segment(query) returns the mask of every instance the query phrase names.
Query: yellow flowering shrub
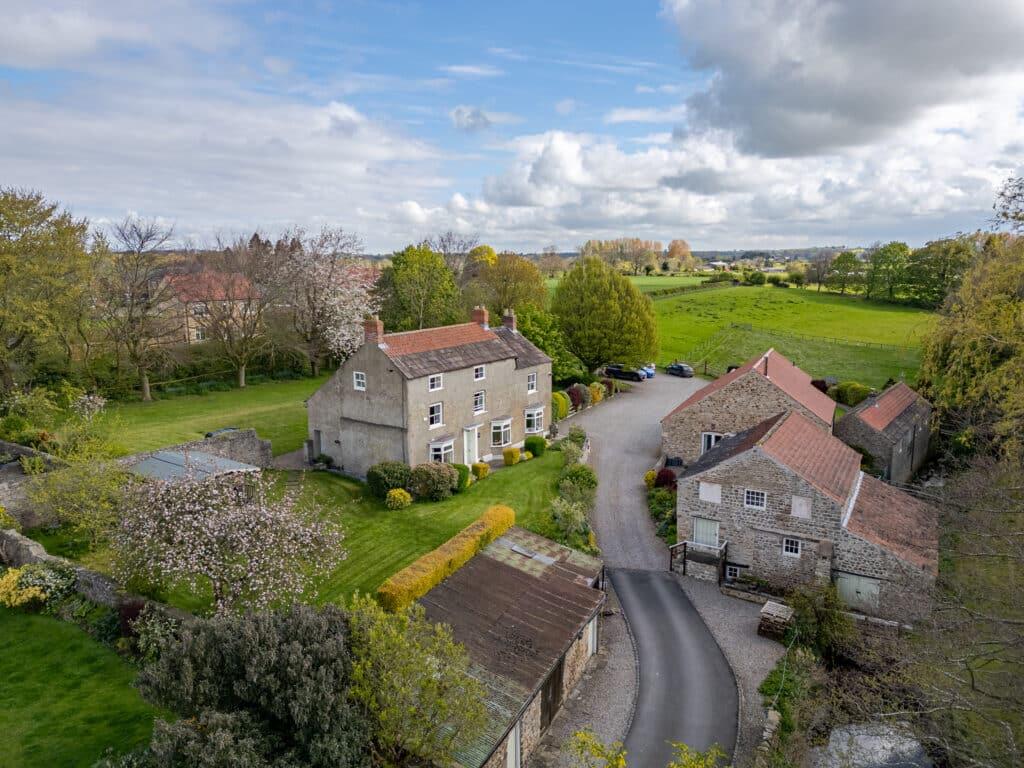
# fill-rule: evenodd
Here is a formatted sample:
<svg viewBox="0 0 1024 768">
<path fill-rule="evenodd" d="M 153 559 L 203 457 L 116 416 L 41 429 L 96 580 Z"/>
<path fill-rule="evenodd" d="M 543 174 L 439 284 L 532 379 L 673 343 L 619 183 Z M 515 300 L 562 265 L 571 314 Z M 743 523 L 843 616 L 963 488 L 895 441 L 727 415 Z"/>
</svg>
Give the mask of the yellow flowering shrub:
<svg viewBox="0 0 1024 768">
<path fill-rule="evenodd" d="M 412 501 L 412 497 L 409 492 L 402 488 L 393 488 L 387 492 L 385 504 L 388 509 L 394 510 L 403 509 L 411 505 Z"/>
<path fill-rule="evenodd" d="M 521 456 L 520 449 L 517 447 L 508 447 L 503 449 L 503 458 L 505 466 L 512 466 L 520 462 Z"/>
<path fill-rule="evenodd" d="M 16 608 L 37 603 L 44 603 L 47 595 L 37 586 L 20 587 L 19 583 L 23 570 L 11 568 L 0 575 L 0 604 L 9 608 Z"/>
<path fill-rule="evenodd" d="M 3 505 L 0 505 L 0 530 L 7 530 L 12 529 L 18 532 L 22 531 L 20 525 L 7 510 Z"/>
<path fill-rule="evenodd" d="M 515 522 L 515 512 L 508 506 L 496 505 L 491 507 L 475 521 L 439 547 L 424 555 L 388 579 L 378 588 L 377 599 L 384 608 L 391 611 L 402 610 L 460 568 L 480 550 L 506 532 Z"/>
<path fill-rule="evenodd" d="M 654 470 L 648 470 L 644 475 L 644 483 L 647 489 L 651 490 L 654 486 L 657 474 Z"/>
<path fill-rule="evenodd" d="M 481 480 L 489 476 L 490 466 L 487 462 L 477 462 L 471 465 L 471 469 L 473 474 L 477 480 Z"/>
<path fill-rule="evenodd" d="M 605 393 L 605 387 L 598 382 L 594 382 L 589 385 L 589 388 L 591 396 L 591 404 L 595 405 L 599 403 L 604 399 Z"/>
</svg>

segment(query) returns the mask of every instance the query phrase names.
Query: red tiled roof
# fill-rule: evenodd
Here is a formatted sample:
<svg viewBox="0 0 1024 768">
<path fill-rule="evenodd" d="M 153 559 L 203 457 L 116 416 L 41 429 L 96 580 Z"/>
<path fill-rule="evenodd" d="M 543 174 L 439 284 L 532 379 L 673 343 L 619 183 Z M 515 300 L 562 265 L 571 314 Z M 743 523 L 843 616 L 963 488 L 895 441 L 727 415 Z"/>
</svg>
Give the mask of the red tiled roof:
<svg viewBox="0 0 1024 768">
<path fill-rule="evenodd" d="M 385 334 L 382 341 L 386 344 L 385 352 L 391 357 L 395 357 L 482 342 L 498 340 L 494 332 L 473 322 L 444 326 L 413 331 Z"/>
<path fill-rule="evenodd" d="M 715 380 L 692 395 L 668 414 L 667 418 L 717 392 L 748 372 L 753 371 L 765 377 L 793 400 L 799 403 L 827 424 L 832 425 L 835 408 L 835 402 L 811 384 L 811 377 L 774 349 L 769 349 L 765 354 L 753 359 L 731 372 Z"/>
<path fill-rule="evenodd" d="M 856 412 L 856 416 L 869 426 L 878 431 L 883 431 L 895 419 L 915 403 L 919 397 L 917 393 L 903 382 L 899 382 L 887 389 Z"/>
<path fill-rule="evenodd" d="M 180 302 L 242 300 L 249 297 L 251 285 L 247 278 L 239 274 L 228 274 L 210 271 L 170 275 L 167 279 Z"/>
<path fill-rule="evenodd" d="M 845 528 L 851 533 L 883 548 L 904 560 L 927 570 L 933 574 L 937 573 L 938 547 L 938 513 L 934 508 L 922 501 L 869 475 L 864 475 L 858 496 Z"/>
<path fill-rule="evenodd" d="M 788 467 L 823 492 L 840 502 L 845 502 L 854 487 L 860 471 L 861 455 L 838 439 L 825 432 L 807 417 L 792 410 L 780 424 L 763 439 L 761 446 L 765 453 Z"/>
</svg>

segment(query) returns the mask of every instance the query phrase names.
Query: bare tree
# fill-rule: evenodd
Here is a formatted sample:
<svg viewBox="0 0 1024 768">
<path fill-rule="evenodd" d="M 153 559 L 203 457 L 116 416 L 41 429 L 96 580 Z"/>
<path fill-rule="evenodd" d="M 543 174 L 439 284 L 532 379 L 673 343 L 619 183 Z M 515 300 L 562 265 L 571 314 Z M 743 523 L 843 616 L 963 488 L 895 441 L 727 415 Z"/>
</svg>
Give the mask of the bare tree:
<svg viewBox="0 0 1024 768">
<path fill-rule="evenodd" d="M 461 280 L 468 254 L 480 243 L 477 234 L 463 235 L 449 230 L 428 238 L 427 243 L 432 250 L 442 255 L 446 264 L 455 277 L 457 282 Z"/>
<path fill-rule="evenodd" d="M 999 227 L 1005 227 L 1014 232 L 1024 232 L 1024 177 L 1010 177 L 1004 183 L 998 194 L 994 207 L 995 212 L 994 223 Z"/>
<path fill-rule="evenodd" d="M 248 239 L 240 238 L 227 245 L 220 244 L 218 252 L 211 256 L 204 280 L 208 294 L 205 310 L 205 327 L 210 336 L 221 344 L 225 355 L 236 368 L 238 387 L 246 387 L 246 366 L 272 345 L 267 323 L 271 309 L 278 305 L 284 293 L 284 278 L 287 271 L 289 241 L 279 241 L 277 247 L 257 233 Z"/>
<path fill-rule="evenodd" d="M 817 289 L 820 293 L 823 284 L 827 282 L 831 269 L 832 262 L 834 258 L 834 254 L 830 252 L 819 252 L 809 261 L 806 273 L 806 280 L 817 284 Z"/>
<path fill-rule="evenodd" d="M 549 277 L 557 277 L 566 267 L 566 263 L 559 254 L 556 245 L 549 245 L 544 248 L 541 256 L 538 262 L 538 266 L 543 273 Z"/>
<path fill-rule="evenodd" d="M 103 325 L 110 340 L 121 350 L 138 373 L 144 402 L 151 400 L 149 373 L 162 353 L 161 346 L 172 341 L 180 327 L 180 318 L 167 307 L 174 298 L 173 286 L 165 278 L 170 259 L 161 250 L 173 236 L 173 228 L 152 220 L 129 216 L 113 226 L 112 233 L 116 246 L 98 280 L 99 308 Z"/>
</svg>

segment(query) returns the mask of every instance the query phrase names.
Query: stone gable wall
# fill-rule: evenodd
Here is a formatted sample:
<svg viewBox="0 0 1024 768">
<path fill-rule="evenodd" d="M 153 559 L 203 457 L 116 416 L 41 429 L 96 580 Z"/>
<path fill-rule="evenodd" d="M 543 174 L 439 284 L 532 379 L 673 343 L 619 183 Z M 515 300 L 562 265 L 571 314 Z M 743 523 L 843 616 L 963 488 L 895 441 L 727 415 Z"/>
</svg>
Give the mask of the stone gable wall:
<svg viewBox="0 0 1024 768">
<path fill-rule="evenodd" d="M 828 431 L 831 427 L 760 374 L 750 371 L 716 392 L 683 410 L 666 418 L 662 423 L 662 452 L 664 456 L 681 458 L 688 465 L 701 455 L 701 433 L 708 432 L 727 434 L 742 431 L 780 413 L 795 410 L 808 417 Z"/>
<path fill-rule="evenodd" d="M 873 469 L 883 473 L 887 478 L 892 456 L 893 444 L 885 435 L 871 428 L 853 414 L 848 414 L 838 421 L 835 428 L 835 435 L 848 445 L 856 449 L 866 451 L 871 458 Z"/>
<path fill-rule="evenodd" d="M 928 595 L 936 580 L 931 573 L 902 560 L 878 545 L 863 539 L 843 529 L 837 536 L 833 564 L 834 570 L 873 578 L 879 580 L 878 608 L 872 614 L 885 618 L 904 622 L 916 620 L 927 614 L 929 607 Z"/>
<path fill-rule="evenodd" d="M 863 449 L 871 455 L 875 470 L 882 473 L 883 478 L 896 483 L 908 483 L 927 458 L 929 448 L 931 407 L 927 402 L 919 399 L 912 407 L 912 413 L 905 421 L 905 430 L 895 441 L 868 426 L 862 420 L 851 415 L 842 418 L 836 425 L 835 434 L 850 446 Z"/>
</svg>

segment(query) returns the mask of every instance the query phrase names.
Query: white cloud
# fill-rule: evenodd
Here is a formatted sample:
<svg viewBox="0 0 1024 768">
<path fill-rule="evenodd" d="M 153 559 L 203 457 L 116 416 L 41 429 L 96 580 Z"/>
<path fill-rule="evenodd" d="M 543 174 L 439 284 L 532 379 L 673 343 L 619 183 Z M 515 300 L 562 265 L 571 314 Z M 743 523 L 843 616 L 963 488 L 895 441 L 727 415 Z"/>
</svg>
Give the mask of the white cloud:
<svg viewBox="0 0 1024 768">
<path fill-rule="evenodd" d="M 491 77 L 495 77 L 503 75 L 504 71 L 491 65 L 485 64 L 465 64 L 463 65 L 450 65 L 439 67 L 439 70 L 451 75 L 456 76 L 478 78 Z"/>
<path fill-rule="evenodd" d="M 654 86 L 643 84 L 638 84 L 635 88 L 635 92 L 639 94 L 664 94 L 675 95 L 682 92 L 682 87 L 674 84 L 663 84 Z"/>
<path fill-rule="evenodd" d="M 578 103 L 575 99 L 569 98 L 558 101 L 555 105 L 555 111 L 560 115 L 569 115 L 577 109 Z"/>
<path fill-rule="evenodd" d="M 287 59 L 275 56 L 266 56 L 263 60 L 264 67 L 273 75 L 280 76 L 290 73 L 292 69 L 292 63 Z"/>
<path fill-rule="evenodd" d="M 635 123 L 673 123 L 684 119 L 688 113 L 685 104 L 668 107 L 620 108 L 611 109 L 604 117 L 604 122 L 608 124 Z"/>
<path fill-rule="evenodd" d="M 520 118 L 512 114 L 485 110 L 479 107 L 466 105 L 458 105 L 449 112 L 449 116 L 454 126 L 464 131 L 472 132 L 485 130 L 497 124 L 507 124 L 520 122 Z"/>
</svg>

